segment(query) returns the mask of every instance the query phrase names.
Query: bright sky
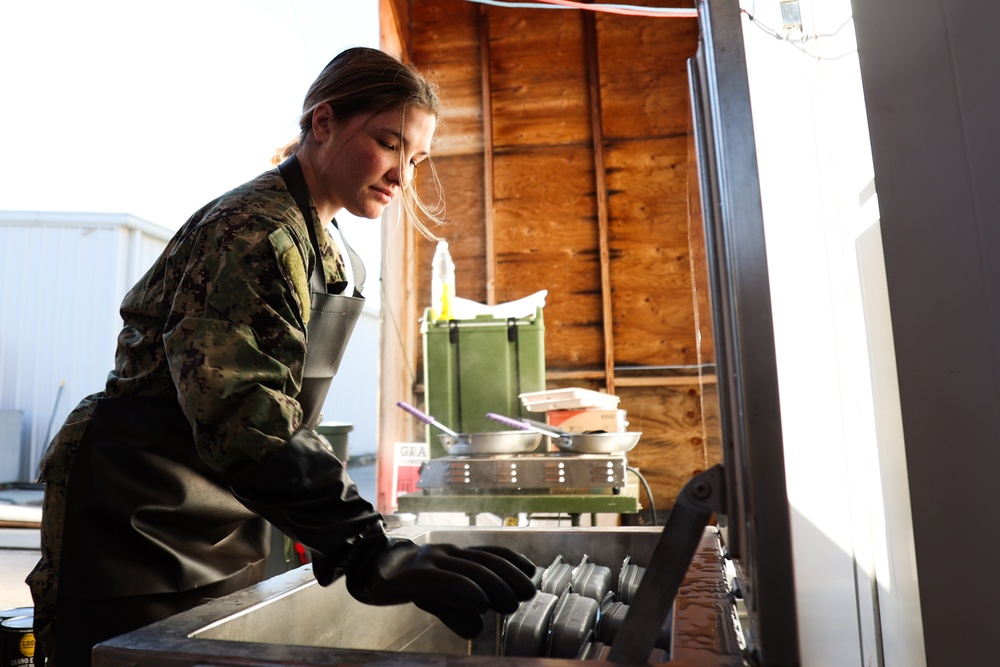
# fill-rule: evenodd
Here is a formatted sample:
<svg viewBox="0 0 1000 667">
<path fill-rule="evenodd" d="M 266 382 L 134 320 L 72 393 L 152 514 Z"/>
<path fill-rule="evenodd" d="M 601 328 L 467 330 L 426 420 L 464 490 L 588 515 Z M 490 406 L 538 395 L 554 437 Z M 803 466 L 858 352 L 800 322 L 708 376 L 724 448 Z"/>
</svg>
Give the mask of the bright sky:
<svg viewBox="0 0 1000 667">
<path fill-rule="evenodd" d="M 139 0 L 0 0 L 0 193 L 0 210 L 125 212 L 173 230 L 209 200 L 269 168 L 272 152 L 298 134 L 297 121 L 305 91 L 330 58 L 349 46 L 378 46 L 378 0 L 174 0 L 168 3 Z M 359 222 L 346 220 L 348 239 L 363 254 L 372 276 L 377 269 L 378 221 L 365 221 L 375 242 L 374 260 L 355 229 Z"/>
</svg>

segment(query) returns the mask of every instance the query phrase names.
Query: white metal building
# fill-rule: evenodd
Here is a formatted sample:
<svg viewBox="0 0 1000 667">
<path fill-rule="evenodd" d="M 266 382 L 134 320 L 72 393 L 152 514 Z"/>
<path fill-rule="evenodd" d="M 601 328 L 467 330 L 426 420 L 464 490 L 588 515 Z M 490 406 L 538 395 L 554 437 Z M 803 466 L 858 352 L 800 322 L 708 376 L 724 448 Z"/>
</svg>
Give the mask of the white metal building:
<svg viewBox="0 0 1000 667">
<path fill-rule="evenodd" d="M 103 389 L 106 376 L 113 366 L 116 339 L 122 324 L 118 309 L 125 294 L 156 259 L 174 232 L 127 214 L 0 211 L 0 483 L 34 481 L 38 463 L 50 438 L 82 397 Z M 352 453 L 375 452 L 377 366 L 379 338 L 378 307 L 368 307 L 363 312 L 323 412 L 327 420 L 350 423 L 353 428 L 348 437 Z"/>
<path fill-rule="evenodd" d="M 165 247 L 171 231 L 127 214 L 0 211 L 0 405 L 12 429 L 0 434 L 0 482 L 33 480 L 49 435 L 55 431 L 80 398 L 102 389 L 105 377 L 113 365 L 116 336 L 122 324 L 117 309 L 126 292 Z M 19 423 L 19 433 L 13 433 Z"/>
</svg>

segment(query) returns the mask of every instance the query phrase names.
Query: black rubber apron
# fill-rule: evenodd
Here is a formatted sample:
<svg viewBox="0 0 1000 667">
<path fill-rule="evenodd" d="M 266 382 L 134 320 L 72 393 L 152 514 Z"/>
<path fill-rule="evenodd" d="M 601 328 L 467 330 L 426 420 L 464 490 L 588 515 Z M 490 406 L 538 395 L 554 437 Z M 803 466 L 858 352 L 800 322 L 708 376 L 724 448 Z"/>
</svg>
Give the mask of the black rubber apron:
<svg viewBox="0 0 1000 667">
<path fill-rule="evenodd" d="M 89 646 L 195 606 L 206 599 L 226 595 L 261 580 L 270 541 L 268 524 L 235 499 L 225 479 L 206 465 L 198 455 L 189 424 L 176 401 L 153 398 L 101 399 L 74 460 L 64 525 L 57 607 L 58 665 L 89 665 Z M 306 186 L 298 161 L 293 156 L 278 168 L 305 219 L 315 254 L 314 269 L 310 277 L 311 304 L 303 385 L 298 399 L 304 412 L 303 426 L 315 429 L 321 418 L 321 409 L 363 305 L 364 268 L 356 254 L 348 247 L 356 284 L 353 296 L 328 294 Z"/>
<path fill-rule="evenodd" d="M 277 167 L 307 222 L 312 244 L 317 257 L 310 279 L 311 312 L 307 330 L 307 348 L 303 385 L 297 398 L 304 411 L 303 424 L 310 429 L 318 426 L 322 417 L 321 410 L 333 378 L 337 372 L 348 342 L 364 306 L 364 299 L 361 294 L 366 277 L 365 268 L 360 258 L 348 244 L 334 221 L 351 264 L 355 285 L 352 296 L 328 294 L 315 227 L 312 223 L 309 193 L 297 158 L 293 155 Z M 314 342 L 321 347 L 322 352 L 313 353 Z"/>
</svg>

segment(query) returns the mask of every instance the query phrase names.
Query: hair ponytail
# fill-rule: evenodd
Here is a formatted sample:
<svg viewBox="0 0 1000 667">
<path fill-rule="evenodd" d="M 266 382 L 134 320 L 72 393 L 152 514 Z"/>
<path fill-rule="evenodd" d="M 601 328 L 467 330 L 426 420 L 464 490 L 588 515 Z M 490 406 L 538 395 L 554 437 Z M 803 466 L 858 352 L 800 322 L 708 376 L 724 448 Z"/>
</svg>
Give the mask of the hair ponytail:
<svg viewBox="0 0 1000 667">
<path fill-rule="evenodd" d="M 271 164 L 275 166 L 279 165 L 292 155 L 295 154 L 300 146 L 300 141 L 298 137 L 283 146 L 276 149 L 271 159 Z"/>
</svg>

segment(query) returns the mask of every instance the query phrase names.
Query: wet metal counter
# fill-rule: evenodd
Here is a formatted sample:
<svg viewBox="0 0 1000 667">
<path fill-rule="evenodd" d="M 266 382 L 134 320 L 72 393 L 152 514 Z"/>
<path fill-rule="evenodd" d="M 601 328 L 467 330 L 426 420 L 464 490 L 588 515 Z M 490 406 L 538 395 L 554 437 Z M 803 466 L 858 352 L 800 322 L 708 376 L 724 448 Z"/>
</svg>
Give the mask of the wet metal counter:
<svg viewBox="0 0 1000 667">
<path fill-rule="evenodd" d="M 498 623 L 495 617 L 476 641 L 461 640 L 433 617 L 408 604 L 389 607 L 366 606 L 351 599 L 340 579 L 326 589 L 315 583 L 310 566 L 305 566 L 97 646 L 94 655 L 94 667 L 142 665 L 150 667 L 305 666 L 341 664 L 366 665 L 570 665 L 585 661 L 535 657 L 499 657 Z M 570 563 L 588 555 L 610 566 L 616 578 L 626 556 L 639 565 L 646 565 L 661 535 L 661 528 L 454 528 L 404 527 L 394 532 L 422 543 L 453 543 L 462 546 L 502 544 L 526 554 L 538 565 L 545 565 L 561 554 Z M 675 603 L 671 665 L 740 665 L 734 606 L 727 587 L 716 530 L 708 528 L 703 538 Z"/>
</svg>

